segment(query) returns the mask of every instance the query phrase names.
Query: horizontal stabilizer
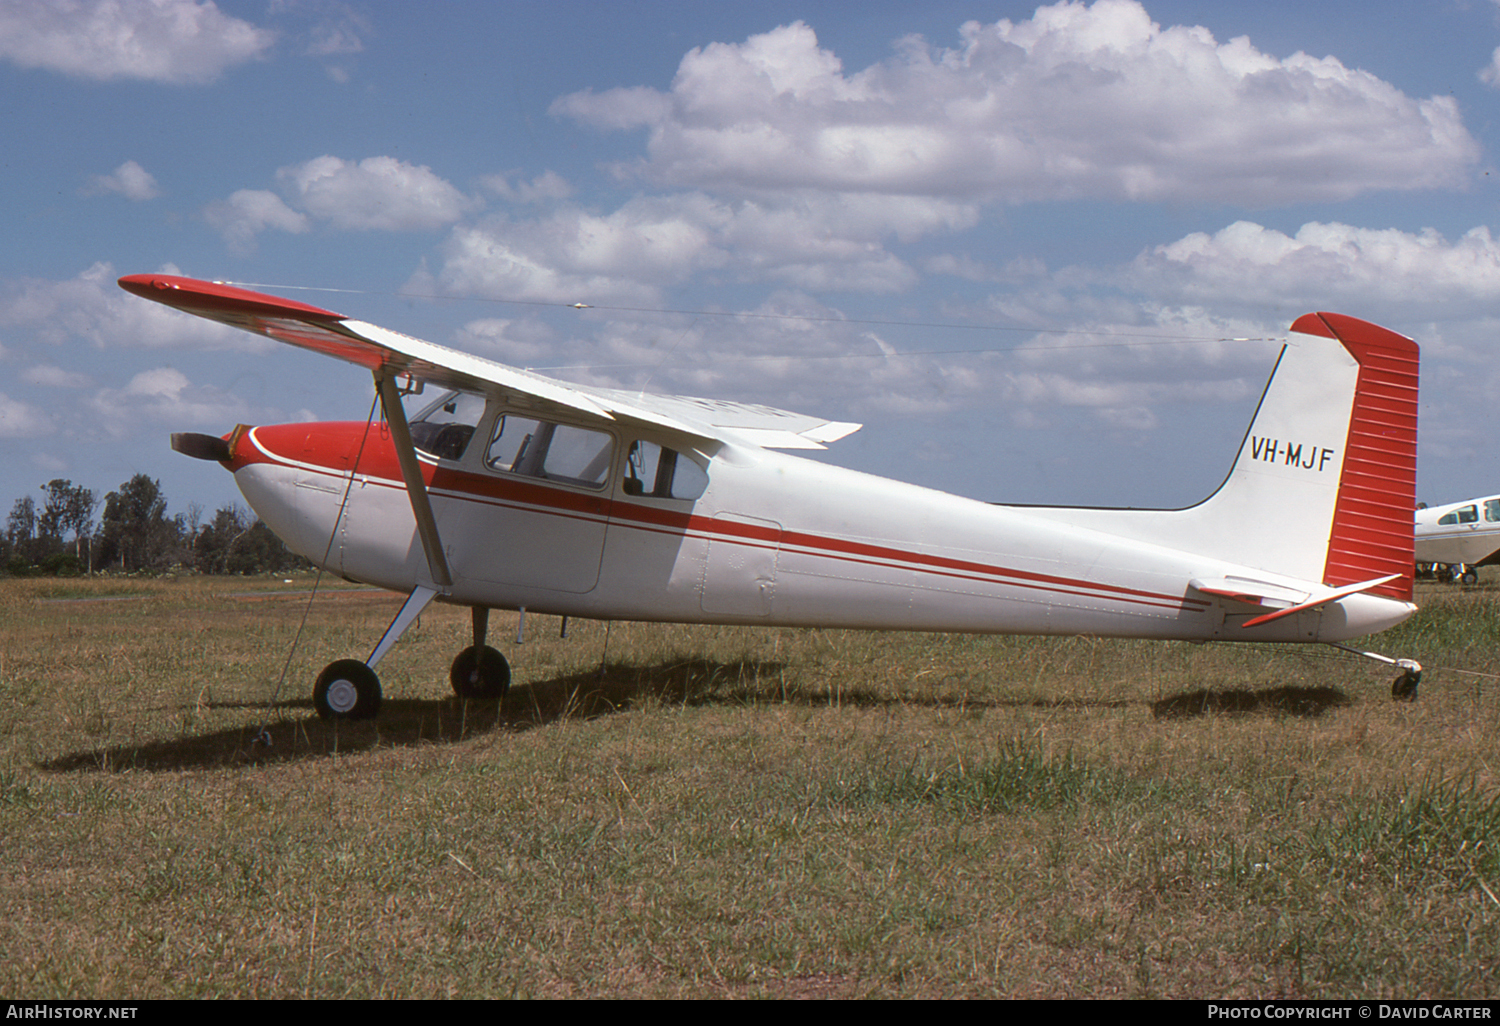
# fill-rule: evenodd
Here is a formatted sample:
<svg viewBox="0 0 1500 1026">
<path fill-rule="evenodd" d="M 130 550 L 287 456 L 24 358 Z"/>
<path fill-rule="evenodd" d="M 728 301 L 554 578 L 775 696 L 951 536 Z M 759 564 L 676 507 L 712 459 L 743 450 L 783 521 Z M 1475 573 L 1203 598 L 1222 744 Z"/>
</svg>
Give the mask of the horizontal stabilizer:
<svg viewBox="0 0 1500 1026">
<path fill-rule="evenodd" d="M 1345 586 L 1316 596 L 1302 603 L 1248 620 L 1241 626 L 1248 628 L 1323 605 L 1360 592 L 1372 591 L 1402 577 L 1402 574 L 1392 574 L 1383 577 Z"/>
<path fill-rule="evenodd" d="M 1301 590 L 1291 587 L 1243 578 L 1193 579 L 1190 583 L 1193 588 L 1201 592 L 1268 609 L 1267 613 L 1247 620 L 1240 626 L 1247 628 L 1267 623 L 1330 603 L 1351 595 L 1376 589 L 1398 578 L 1400 573 L 1386 576 L 1333 589 L 1317 587 Z"/>
<path fill-rule="evenodd" d="M 1194 579 L 1190 581 L 1191 587 L 1200 592 L 1248 604 L 1279 608 L 1284 608 L 1305 602 L 1313 593 L 1305 588 L 1301 590 L 1267 582 L 1238 577 L 1211 579 Z"/>
</svg>

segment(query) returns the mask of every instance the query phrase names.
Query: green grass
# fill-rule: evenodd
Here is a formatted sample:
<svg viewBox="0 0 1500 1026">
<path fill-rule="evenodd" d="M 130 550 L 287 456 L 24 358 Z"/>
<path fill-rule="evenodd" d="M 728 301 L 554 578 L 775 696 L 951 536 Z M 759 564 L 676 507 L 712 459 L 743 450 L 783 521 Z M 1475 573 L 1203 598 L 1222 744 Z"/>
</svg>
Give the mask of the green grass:
<svg viewBox="0 0 1500 1026">
<path fill-rule="evenodd" d="M 469 634 L 466 610 L 431 609 L 380 667 L 388 701 L 378 723 L 327 725 L 313 716 L 306 692 L 325 662 L 369 651 L 400 598 L 347 588 L 307 605 L 310 580 L 129 580 L 126 602 L 46 601 L 119 596 L 111 581 L 0 581 L 0 992 L 22 998 L 405 997 L 1495 997 L 1500 989 L 1500 787 L 1494 754 L 1500 710 L 1496 604 L 1492 588 L 1426 587 L 1419 616 L 1368 645 L 1428 667 L 1418 703 L 1391 703 L 1387 668 L 1323 649 L 574 623 L 563 641 L 552 618 L 530 616 L 523 646 L 498 614 L 491 635 L 516 668 L 504 707 L 458 703 L 447 690 L 447 664 Z"/>
<path fill-rule="evenodd" d="M 1050 758 L 1028 739 L 1009 739 L 1000 744 L 997 751 L 968 766 L 962 761 L 941 768 L 909 766 L 894 769 L 885 766 L 851 788 L 845 799 L 852 802 L 889 802 L 932 803 L 951 813 L 1006 814 L 1037 810 L 1075 809 L 1081 804 L 1110 804 L 1149 793 L 1162 798 L 1163 785 L 1102 766 L 1091 765 L 1070 751 Z"/>
</svg>

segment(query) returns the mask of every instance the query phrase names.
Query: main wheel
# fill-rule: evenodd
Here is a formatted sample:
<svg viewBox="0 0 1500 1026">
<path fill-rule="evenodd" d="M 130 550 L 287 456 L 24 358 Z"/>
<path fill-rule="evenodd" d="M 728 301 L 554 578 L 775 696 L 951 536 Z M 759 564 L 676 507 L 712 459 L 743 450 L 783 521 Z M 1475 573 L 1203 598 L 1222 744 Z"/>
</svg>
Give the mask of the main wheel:
<svg viewBox="0 0 1500 1026">
<path fill-rule="evenodd" d="M 381 690 L 378 675 L 360 660 L 347 659 L 337 661 L 326 667 L 316 680 L 313 692 L 313 702 L 319 716 L 324 719 L 356 720 L 375 718 L 381 703 Z"/>
<path fill-rule="evenodd" d="M 510 668 L 504 656 L 492 647 L 486 646 L 476 647 L 472 646 L 461 651 L 455 659 L 450 670 L 450 682 L 455 694 L 461 698 L 477 700 L 500 700 L 506 695 L 510 681 Z"/>
<path fill-rule="evenodd" d="M 1469 567 L 1465 567 L 1459 577 L 1461 584 L 1470 586 L 1478 584 L 1478 578 L 1477 571 Z"/>
</svg>

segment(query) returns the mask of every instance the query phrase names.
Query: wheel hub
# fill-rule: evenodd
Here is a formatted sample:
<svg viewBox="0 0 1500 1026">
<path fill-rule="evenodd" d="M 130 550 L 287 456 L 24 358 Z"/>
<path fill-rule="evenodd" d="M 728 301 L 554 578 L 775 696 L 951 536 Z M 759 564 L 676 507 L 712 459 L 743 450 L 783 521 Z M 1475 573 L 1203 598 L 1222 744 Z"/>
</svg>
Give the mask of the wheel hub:
<svg viewBox="0 0 1500 1026">
<path fill-rule="evenodd" d="M 338 713 L 347 713 L 355 707 L 358 699 L 358 692 L 355 686 L 351 681 L 342 678 L 332 682 L 326 693 L 326 700 L 330 709 Z"/>
</svg>

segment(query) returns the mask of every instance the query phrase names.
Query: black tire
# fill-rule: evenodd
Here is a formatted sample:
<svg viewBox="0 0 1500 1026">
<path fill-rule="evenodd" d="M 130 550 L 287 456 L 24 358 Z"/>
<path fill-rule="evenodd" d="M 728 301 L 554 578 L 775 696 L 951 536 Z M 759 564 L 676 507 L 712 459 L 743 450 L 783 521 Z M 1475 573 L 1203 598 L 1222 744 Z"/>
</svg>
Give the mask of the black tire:
<svg viewBox="0 0 1500 1026">
<path fill-rule="evenodd" d="M 1397 678 L 1392 684 L 1392 699 L 1398 701 L 1415 701 L 1417 697 L 1420 674 L 1407 671 Z"/>
<path fill-rule="evenodd" d="M 500 652 L 489 646 L 477 647 L 471 646 L 460 652 L 450 668 L 450 683 L 455 694 L 462 699 L 489 701 L 502 700 L 508 690 L 511 673 L 508 662 Z"/>
<path fill-rule="evenodd" d="M 326 667 L 316 680 L 313 692 L 313 702 L 320 718 L 327 720 L 354 720 L 373 719 L 378 713 L 382 696 L 378 675 L 360 660 L 346 659 L 337 661 Z"/>
<path fill-rule="evenodd" d="M 1459 579 L 1462 584 L 1468 586 L 1476 585 L 1478 581 L 1477 571 L 1471 568 L 1466 568 L 1461 574 Z"/>
</svg>

